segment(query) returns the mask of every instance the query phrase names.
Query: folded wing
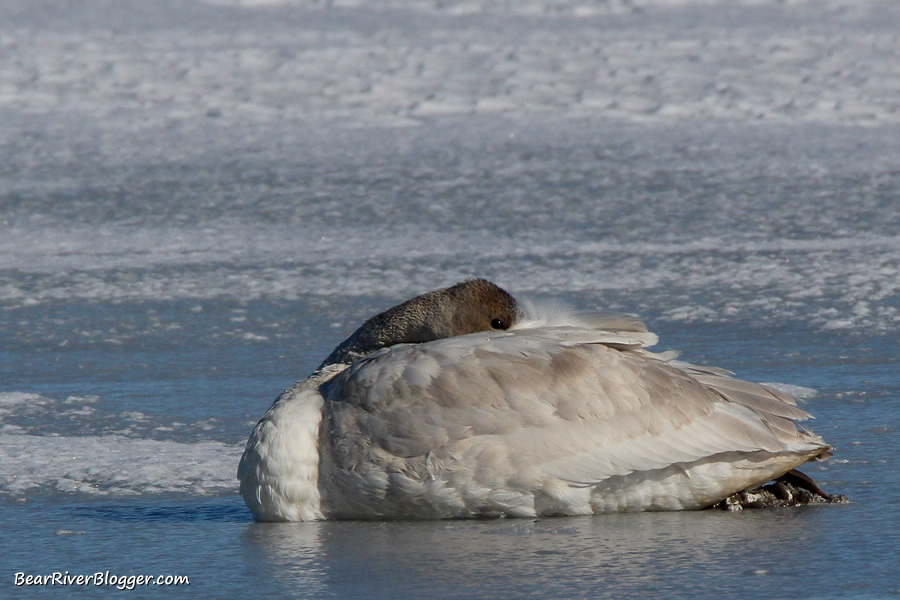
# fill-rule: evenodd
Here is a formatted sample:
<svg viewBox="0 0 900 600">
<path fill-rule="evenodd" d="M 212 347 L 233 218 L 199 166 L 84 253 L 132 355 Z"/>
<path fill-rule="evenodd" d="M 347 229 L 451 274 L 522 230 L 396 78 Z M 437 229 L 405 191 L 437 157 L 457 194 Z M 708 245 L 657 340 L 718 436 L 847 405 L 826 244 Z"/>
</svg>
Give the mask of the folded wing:
<svg viewBox="0 0 900 600">
<path fill-rule="evenodd" d="M 759 385 L 731 378 L 726 372 L 670 361 L 641 347 L 649 341 L 646 333 L 624 331 L 612 332 L 581 327 L 535 327 L 499 333 L 479 333 L 422 344 L 391 347 L 355 364 L 323 388 L 326 397 L 325 420 L 335 433 L 328 463 L 334 477 L 347 486 L 374 489 L 363 504 L 389 503 L 393 494 L 420 494 L 427 503 L 440 495 L 463 511 L 478 505 L 478 489 L 511 496 L 509 502 L 527 502 L 522 497 L 555 487 L 588 488 L 608 480 L 695 464 L 722 456 L 789 457 L 790 468 L 829 451 L 821 439 L 794 424 L 810 415 L 796 407 L 791 397 Z"/>
</svg>

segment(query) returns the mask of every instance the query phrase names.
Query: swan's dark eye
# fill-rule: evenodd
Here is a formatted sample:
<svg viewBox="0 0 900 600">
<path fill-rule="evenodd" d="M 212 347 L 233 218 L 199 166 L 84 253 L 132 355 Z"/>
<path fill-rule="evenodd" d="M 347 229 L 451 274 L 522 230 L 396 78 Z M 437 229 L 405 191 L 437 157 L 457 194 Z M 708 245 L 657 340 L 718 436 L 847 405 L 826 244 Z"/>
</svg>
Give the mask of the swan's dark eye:
<svg viewBox="0 0 900 600">
<path fill-rule="evenodd" d="M 502 320 L 498 318 L 495 318 L 491 320 L 491 327 L 495 329 L 506 329 L 506 326 Z"/>
</svg>

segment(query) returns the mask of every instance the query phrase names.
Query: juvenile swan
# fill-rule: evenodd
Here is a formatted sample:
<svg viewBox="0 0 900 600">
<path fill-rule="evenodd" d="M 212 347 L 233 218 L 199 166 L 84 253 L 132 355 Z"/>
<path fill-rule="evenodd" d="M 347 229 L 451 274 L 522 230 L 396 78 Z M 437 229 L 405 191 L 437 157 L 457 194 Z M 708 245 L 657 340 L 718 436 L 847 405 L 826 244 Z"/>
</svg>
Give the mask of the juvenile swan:
<svg viewBox="0 0 900 600">
<path fill-rule="evenodd" d="M 252 431 L 238 469 L 241 495 L 257 521 L 295 521 L 348 518 L 454 518 L 492 516 L 526 517 L 602 513 L 621 511 L 700 509 L 789 472 L 808 461 L 829 456 L 830 446 L 794 422 L 810 417 L 785 393 L 730 377 L 727 371 L 690 365 L 644 349 L 657 341 L 639 321 L 615 315 L 538 314 L 489 281 L 476 279 L 421 295 L 373 317 L 336 348 L 313 374 L 282 393 Z"/>
</svg>

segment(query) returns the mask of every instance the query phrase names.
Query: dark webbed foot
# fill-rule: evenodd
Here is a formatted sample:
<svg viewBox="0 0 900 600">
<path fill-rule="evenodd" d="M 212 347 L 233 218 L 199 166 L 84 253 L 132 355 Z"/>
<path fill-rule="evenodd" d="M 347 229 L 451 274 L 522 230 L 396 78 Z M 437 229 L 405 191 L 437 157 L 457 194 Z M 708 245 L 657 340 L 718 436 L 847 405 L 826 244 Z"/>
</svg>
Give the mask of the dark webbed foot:
<svg viewBox="0 0 900 600">
<path fill-rule="evenodd" d="M 811 478 L 797 470 L 792 470 L 771 483 L 760 487 L 736 493 L 709 507 L 723 510 L 738 511 L 747 508 L 761 508 L 784 507 L 823 503 L 845 503 L 850 501 L 846 496 L 837 494 L 833 495 L 825 493 Z"/>
</svg>

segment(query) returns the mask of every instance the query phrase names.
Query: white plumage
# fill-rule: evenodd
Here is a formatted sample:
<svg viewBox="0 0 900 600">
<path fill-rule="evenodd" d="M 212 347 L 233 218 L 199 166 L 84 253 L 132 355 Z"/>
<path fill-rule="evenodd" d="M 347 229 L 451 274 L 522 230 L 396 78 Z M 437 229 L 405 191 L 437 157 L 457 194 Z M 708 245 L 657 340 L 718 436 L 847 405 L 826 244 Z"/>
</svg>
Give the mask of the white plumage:
<svg viewBox="0 0 900 600">
<path fill-rule="evenodd" d="M 261 420 L 249 440 L 239 468 L 242 495 L 257 520 L 271 521 L 331 518 L 453 518 L 483 516 L 571 515 L 640 510 L 702 509 L 734 493 L 769 481 L 812 459 L 829 455 L 830 448 L 821 438 L 794 424 L 809 417 L 787 394 L 732 378 L 725 371 L 693 366 L 645 349 L 657 340 L 638 320 L 614 315 L 580 315 L 559 311 L 537 316 L 534 307 L 517 305 L 516 323 L 504 330 L 490 330 L 416 343 L 387 344 L 349 362 L 326 364 L 308 379 L 285 391 Z"/>
</svg>

